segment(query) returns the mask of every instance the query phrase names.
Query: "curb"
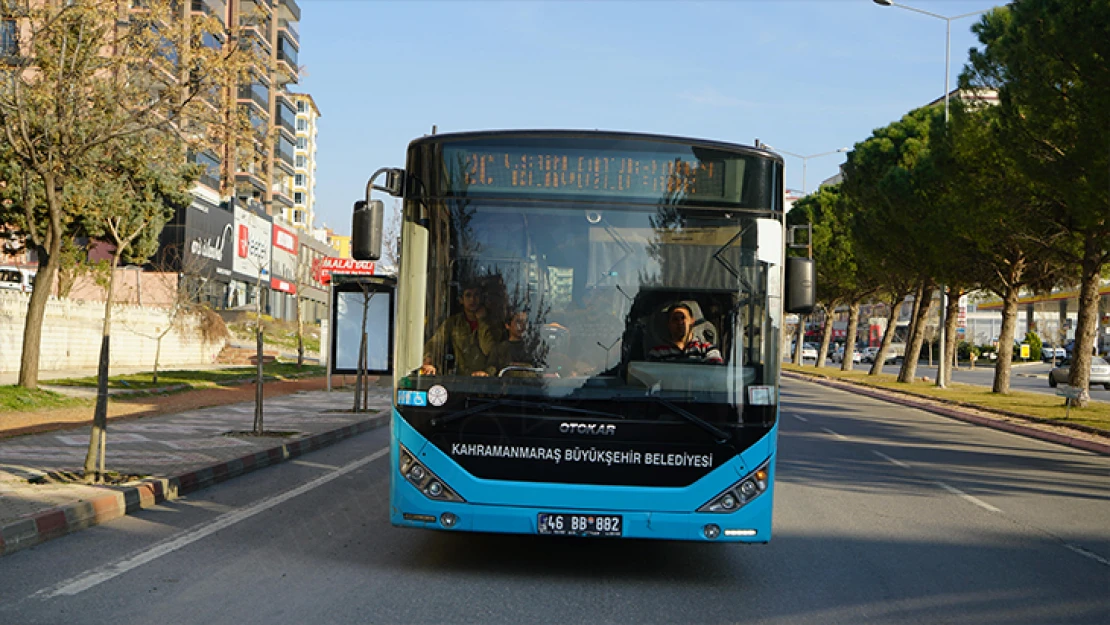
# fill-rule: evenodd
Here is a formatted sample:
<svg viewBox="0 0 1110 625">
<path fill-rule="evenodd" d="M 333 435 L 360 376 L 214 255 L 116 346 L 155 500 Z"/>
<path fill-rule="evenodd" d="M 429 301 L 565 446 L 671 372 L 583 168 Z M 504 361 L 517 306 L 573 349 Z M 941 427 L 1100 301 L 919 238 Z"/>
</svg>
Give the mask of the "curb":
<svg viewBox="0 0 1110 625">
<path fill-rule="evenodd" d="M 299 440 L 168 478 L 149 478 L 135 485 L 119 488 L 91 499 L 44 511 L 0 527 L 0 556 L 31 547 L 56 538 L 136 512 L 268 466 L 272 466 L 376 428 L 389 419 L 389 412 L 345 427 L 316 434 Z"/>
<path fill-rule="evenodd" d="M 791 372 L 783 372 L 784 376 L 862 395 L 872 398 L 913 408 L 965 422 L 1025 436 L 1103 455 L 1110 456 L 1110 444 L 1100 443 L 999 420 L 967 413 L 956 408 L 939 405 L 906 397 L 893 396 L 872 390 L 861 385 L 819 378 Z"/>
</svg>

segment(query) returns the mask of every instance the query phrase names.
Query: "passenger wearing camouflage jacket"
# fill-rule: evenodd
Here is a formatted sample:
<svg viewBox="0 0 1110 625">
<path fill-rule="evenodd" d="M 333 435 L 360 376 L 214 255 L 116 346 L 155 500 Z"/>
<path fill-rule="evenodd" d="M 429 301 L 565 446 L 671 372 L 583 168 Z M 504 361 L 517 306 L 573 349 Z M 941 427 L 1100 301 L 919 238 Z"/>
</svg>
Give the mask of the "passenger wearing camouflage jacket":
<svg viewBox="0 0 1110 625">
<path fill-rule="evenodd" d="M 476 286 L 466 286 L 460 299 L 463 308 L 460 312 L 450 316 L 436 331 L 425 346 L 423 365 L 420 370 L 421 375 L 436 375 L 445 357 L 448 345 L 453 349 L 456 375 L 488 376 L 488 356 L 500 340 L 500 333 L 489 323 L 486 309 L 483 305 L 481 289 Z"/>
</svg>

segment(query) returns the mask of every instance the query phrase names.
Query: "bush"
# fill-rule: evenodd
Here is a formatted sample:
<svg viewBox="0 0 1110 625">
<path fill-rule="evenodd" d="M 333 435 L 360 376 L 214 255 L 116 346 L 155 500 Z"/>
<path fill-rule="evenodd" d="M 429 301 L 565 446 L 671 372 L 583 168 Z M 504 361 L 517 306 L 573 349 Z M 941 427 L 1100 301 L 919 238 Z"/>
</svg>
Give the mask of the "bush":
<svg viewBox="0 0 1110 625">
<path fill-rule="evenodd" d="M 209 307 L 205 306 L 198 311 L 199 321 L 199 330 L 203 341 L 210 344 L 213 344 L 224 341 L 231 336 L 227 326 L 221 317 Z"/>
<path fill-rule="evenodd" d="M 976 358 L 980 357 L 981 351 L 980 347 L 973 344 L 967 341 L 960 341 L 957 347 L 958 358 L 961 360 L 970 360 L 971 355 L 974 354 Z"/>
</svg>

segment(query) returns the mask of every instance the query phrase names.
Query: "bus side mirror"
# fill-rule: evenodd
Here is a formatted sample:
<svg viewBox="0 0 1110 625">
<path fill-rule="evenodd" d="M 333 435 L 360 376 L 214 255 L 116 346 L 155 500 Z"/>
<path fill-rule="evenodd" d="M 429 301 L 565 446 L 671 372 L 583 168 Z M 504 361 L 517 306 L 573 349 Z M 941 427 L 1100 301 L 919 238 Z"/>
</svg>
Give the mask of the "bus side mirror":
<svg viewBox="0 0 1110 625">
<path fill-rule="evenodd" d="M 356 260 L 370 260 L 375 261 L 381 258 L 382 246 L 384 203 L 379 200 L 372 200 L 368 202 L 362 200 L 355 202 L 353 215 L 352 234 L 352 244 L 351 255 Z"/>
<path fill-rule="evenodd" d="M 815 265 L 812 259 L 800 257 L 786 257 L 786 279 L 785 308 L 786 312 L 805 315 L 811 313 L 815 307 Z"/>
</svg>

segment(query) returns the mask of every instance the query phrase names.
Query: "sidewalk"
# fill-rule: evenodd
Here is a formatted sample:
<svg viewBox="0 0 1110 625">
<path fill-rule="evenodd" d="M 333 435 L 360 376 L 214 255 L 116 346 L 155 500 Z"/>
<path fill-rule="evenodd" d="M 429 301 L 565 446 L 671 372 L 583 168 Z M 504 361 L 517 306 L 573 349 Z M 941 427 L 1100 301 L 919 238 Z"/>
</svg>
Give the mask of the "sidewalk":
<svg viewBox="0 0 1110 625">
<path fill-rule="evenodd" d="M 75 472 L 82 469 L 90 434 L 89 426 L 0 439 L 0 556 L 160 503 L 269 465 L 275 464 L 387 423 L 391 401 L 390 387 L 383 385 L 370 388 L 370 413 L 351 413 L 353 395 L 346 391 L 304 391 L 264 400 L 264 421 L 267 432 L 291 432 L 288 436 L 252 437 L 228 433 L 250 431 L 253 427 L 254 401 L 245 402 L 109 423 L 107 446 L 106 470 L 143 478 L 117 486 L 93 486 L 52 479 L 51 472 Z"/>
</svg>

